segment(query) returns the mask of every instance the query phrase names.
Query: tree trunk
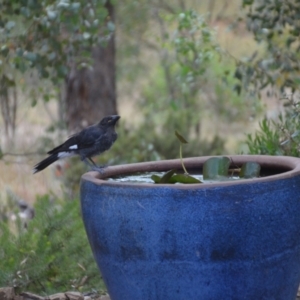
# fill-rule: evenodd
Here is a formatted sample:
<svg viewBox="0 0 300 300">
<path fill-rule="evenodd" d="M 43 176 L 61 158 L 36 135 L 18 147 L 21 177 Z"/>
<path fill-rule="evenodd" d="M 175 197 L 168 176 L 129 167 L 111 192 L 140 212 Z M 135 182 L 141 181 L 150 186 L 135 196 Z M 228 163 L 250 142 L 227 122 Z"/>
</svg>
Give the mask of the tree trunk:
<svg viewBox="0 0 300 300">
<path fill-rule="evenodd" d="M 106 46 L 100 46 L 96 47 L 92 50 L 93 66 L 92 70 L 87 68 L 78 70 L 74 66 L 66 80 L 66 120 L 68 128 L 71 132 L 77 131 L 87 126 L 100 121 L 103 117 L 108 115 L 117 114 L 116 95 L 115 68 L 115 43 L 114 34 L 112 34 Z M 114 21 L 114 7 L 108 0 L 105 6 L 106 6 L 109 16 L 109 20 Z"/>
</svg>

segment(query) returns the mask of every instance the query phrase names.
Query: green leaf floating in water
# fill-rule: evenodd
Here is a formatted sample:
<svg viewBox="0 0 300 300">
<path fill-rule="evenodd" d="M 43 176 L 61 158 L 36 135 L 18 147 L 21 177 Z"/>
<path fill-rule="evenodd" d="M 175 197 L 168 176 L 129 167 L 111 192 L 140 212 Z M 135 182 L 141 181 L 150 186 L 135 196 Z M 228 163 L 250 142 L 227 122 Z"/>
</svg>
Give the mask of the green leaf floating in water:
<svg viewBox="0 0 300 300">
<path fill-rule="evenodd" d="M 172 180 L 172 176 L 174 175 L 175 171 L 173 168 L 172 170 L 171 170 L 167 172 L 162 176 L 161 177 L 157 175 L 155 175 L 155 174 L 151 176 L 151 179 L 157 184 L 161 184 L 174 183 L 177 181 Z"/>
<path fill-rule="evenodd" d="M 242 178 L 256 178 L 260 176 L 260 170 L 261 168 L 259 164 L 255 162 L 247 162 L 242 165 L 241 170 L 239 174 L 239 177 Z"/>
<path fill-rule="evenodd" d="M 157 184 L 167 184 L 167 183 L 172 184 L 179 183 L 188 184 L 203 183 L 199 180 L 198 179 L 186 174 L 174 174 L 175 172 L 175 170 L 170 170 L 161 177 L 155 174 L 151 176 L 151 179 Z"/>
<path fill-rule="evenodd" d="M 157 184 L 160 183 L 161 177 L 157 175 L 156 176 L 155 174 L 151 176 L 151 178 L 154 182 L 155 183 Z"/>
<path fill-rule="evenodd" d="M 176 174 L 174 175 L 173 175 L 171 179 L 174 180 L 175 183 L 192 184 L 197 183 L 203 183 L 199 180 L 198 179 L 186 174 Z"/>
<path fill-rule="evenodd" d="M 171 178 L 175 172 L 175 170 L 173 169 L 169 171 L 163 175 L 160 179 L 159 183 L 173 183 L 169 180 L 171 180 Z"/>
<path fill-rule="evenodd" d="M 231 161 L 228 157 L 212 157 L 206 161 L 203 165 L 203 180 L 217 180 L 217 181 L 234 180 L 228 176 Z M 177 174 L 176 170 L 172 169 L 166 173 L 161 177 L 157 175 L 152 175 L 151 178 L 156 184 L 170 184 L 179 183 L 186 184 L 203 183 L 198 179 L 187 174 Z M 241 179 L 245 178 L 256 178 L 260 176 L 260 170 L 261 168 L 259 164 L 254 162 L 248 162 L 243 164 L 239 173 L 239 176 Z"/>
<path fill-rule="evenodd" d="M 206 180 L 216 180 L 216 179 L 220 180 L 224 178 L 228 179 L 227 177 L 230 164 L 230 159 L 227 157 L 212 157 L 205 162 L 203 166 L 203 178 Z"/>
</svg>

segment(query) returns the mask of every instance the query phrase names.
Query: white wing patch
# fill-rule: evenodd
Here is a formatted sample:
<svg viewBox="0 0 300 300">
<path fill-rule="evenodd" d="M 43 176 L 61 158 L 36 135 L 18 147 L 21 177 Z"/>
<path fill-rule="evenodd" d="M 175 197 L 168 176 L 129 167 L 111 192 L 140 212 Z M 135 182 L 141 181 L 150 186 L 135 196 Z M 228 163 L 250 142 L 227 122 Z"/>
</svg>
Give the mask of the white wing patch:
<svg viewBox="0 0 300 300">
<path fill-rule="evenodd" d="M 78 145 L 76 144 L 71 146 L 70 145 L 69 149 L 78 149 Z"/>
</svg>

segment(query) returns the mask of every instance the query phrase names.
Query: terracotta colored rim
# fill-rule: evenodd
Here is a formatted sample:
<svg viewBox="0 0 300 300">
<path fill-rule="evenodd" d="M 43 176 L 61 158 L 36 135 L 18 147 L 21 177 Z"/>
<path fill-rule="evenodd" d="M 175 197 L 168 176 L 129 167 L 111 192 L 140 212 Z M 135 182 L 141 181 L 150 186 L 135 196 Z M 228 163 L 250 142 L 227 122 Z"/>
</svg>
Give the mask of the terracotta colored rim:
<svg viewBox="0 0 300 300">
<path fill-rule="evenodd" d="M 94 171 L 86 173 L 82 176 L 82 180 L 91 181 L 97 184 L 102 185 L 115 186 L 117 185 L 135 187 L 165 187 L 169 186 L 175 188 L 182 188 L 201 187 L 205 188 L 210 187 L 223 186 L 261 182 L 266 182 L 294 177 L 300 174 L 300 158 L 281 156 L 249 155 L 225 155 L 232 160 L 232 166 L 239 166 L 248 161 L 253 161 L 259 163 L 261 166 L 262 170 L 269 170 L 279 174 L 259 178 L 213 183 L 191 184 L 164 184 L 132 183 L 110 181 L 104 180 L 107 178 L 117 176 L 123 176 L 133 174 L 139 172 L 162 172 L 174 169 L 182 170 L 180 159 L 145 162 L 112 166 L 106 168 L 103 174 Z M 185 158 L 184 163 L 188 171 L 197 170 L 201 169 L 204 162 L 212 156 L 204 156 L 200 157 Z"/>
</svg>

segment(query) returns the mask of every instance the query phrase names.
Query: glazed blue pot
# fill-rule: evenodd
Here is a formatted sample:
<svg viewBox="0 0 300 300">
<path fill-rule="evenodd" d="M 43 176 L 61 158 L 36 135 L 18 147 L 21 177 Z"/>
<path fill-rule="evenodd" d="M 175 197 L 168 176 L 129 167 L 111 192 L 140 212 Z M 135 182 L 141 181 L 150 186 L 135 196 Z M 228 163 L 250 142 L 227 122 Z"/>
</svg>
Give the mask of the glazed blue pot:
<svg viewBox="0 0 300 300">
<path fill-rule="evenodd" d="M 81 201 L 82 215 L 88 238 L 95 258 L 112 300 L 253 300 L 295 300 L 300 278 L 300 159 L 288 157 L 254 156 L 230 156 L 234 168 L 247 161 L 257 161 L 266 177 L 208 184 L 190 184 L 186 185 L 138 184 L 106 181 L 105 178 L 138 172 L 166 171 L 172 169 L 181 169 L 180 160 L 175 160 L 143 163 L 108 167 L 104 175 L 93 172 L 83 174 L 81 184 Z M 203 164 L 209 157 L 185 158 L 185 164 L 189 172 L 200 171 Z"/>
</svg>

